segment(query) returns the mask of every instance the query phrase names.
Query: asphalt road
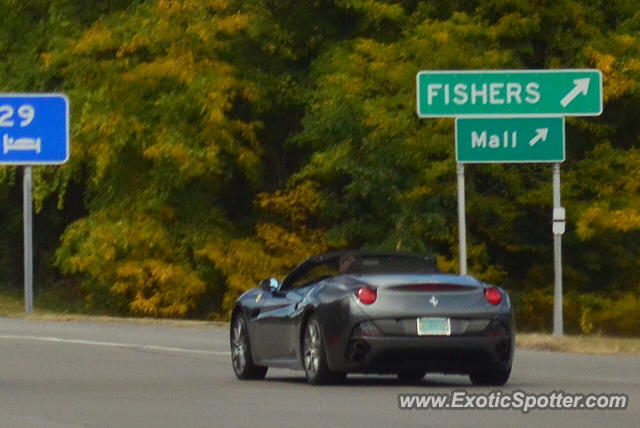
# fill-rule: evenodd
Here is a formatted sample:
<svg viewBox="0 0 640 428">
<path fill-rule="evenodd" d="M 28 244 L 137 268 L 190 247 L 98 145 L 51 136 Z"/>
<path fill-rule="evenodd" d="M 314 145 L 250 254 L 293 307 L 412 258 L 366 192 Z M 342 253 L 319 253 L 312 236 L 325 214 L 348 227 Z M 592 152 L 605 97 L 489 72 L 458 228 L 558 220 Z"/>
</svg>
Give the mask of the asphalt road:
<svg viewBox="0 0 640 428">
<path fill-rule="evenodd" d="M 350 376 L 344 385 L 313 387 L 305 384 L 301 371 L 271 370 L 264 381 L 238 381 L 233 375 L 229 360 L 227 328 L 213 325 L 178 326 L 163 324 L 60 322 L 0 319 L 0 427 L 301 427 L 485 427 L 489 426 L 630 427 L 640 426 L 640 357 L 620 356 L 592 356 L 517 350 L 513 375 L 507 386 L 498 389 L 503 393 L 519 390 L 536 394 L 562 390 L 568 393 L 625 393 L 630 397 L 627 410 L 534 410 L 526 414 L 517 410 L 398 410 L 399 393 L 447 393 L 465 388 L 473 394 L 496 389 L 472 387 L 466 377 L 428 375 L 422 382 L 406 385 L 389 376 Z"/>
</svg>

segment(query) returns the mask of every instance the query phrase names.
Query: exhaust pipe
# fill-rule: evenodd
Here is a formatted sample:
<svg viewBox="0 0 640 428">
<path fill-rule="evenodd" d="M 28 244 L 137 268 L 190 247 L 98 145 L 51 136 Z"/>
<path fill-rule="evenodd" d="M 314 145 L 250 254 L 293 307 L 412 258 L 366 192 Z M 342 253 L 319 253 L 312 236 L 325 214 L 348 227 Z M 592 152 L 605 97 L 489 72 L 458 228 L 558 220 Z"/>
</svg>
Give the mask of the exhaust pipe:
<svg viewBox="0 0 640 428">
<path fill-rule="evenodd" d="M 367 342 L 360 340 L 351 343 L 350 350 L 348 356 L 348 360 L 353 363 L 361 363 L 364 361 L 369 350 L 369 345 Z"/>
</svg>

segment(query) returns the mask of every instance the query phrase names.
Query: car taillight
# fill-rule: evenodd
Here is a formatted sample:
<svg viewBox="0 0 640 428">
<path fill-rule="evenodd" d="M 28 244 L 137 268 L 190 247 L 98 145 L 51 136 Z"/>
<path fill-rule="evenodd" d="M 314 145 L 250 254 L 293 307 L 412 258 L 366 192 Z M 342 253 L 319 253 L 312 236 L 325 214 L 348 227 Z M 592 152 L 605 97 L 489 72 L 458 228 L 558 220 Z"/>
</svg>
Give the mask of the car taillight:
<svg viewBox="0 0 640 428">
<path fill-rule="evenodd" d="M 495 305 L 499 304 L 502 300 L 502 293 L 497 288 L 493 287 L 484 290 L 484 294 L 486 299 L 490 304 Z"/>
<path fill-rule="evenodd" d="M 369 287 L 361 287 L 356 290 L 356 295 L 361 303 L 369 305 L 375 302 L 377 298 L 377 293 L 376 289 Z"/>
</svg>

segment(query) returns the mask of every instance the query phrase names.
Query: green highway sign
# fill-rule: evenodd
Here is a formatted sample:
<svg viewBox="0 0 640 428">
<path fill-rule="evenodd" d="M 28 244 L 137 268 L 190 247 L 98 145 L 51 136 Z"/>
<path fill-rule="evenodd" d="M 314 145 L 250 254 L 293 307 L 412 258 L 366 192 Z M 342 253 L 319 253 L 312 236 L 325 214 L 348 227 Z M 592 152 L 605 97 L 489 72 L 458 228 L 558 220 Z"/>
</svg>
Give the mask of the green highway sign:
<svg viewBox="0 0 640 428">
<path fill-rule="evenodd" d="M 602 75 L 599 69 L 574 69 L 572 70 L 518 70 L 432 71 L 422 71 L 417 74 L 417 112 L 420 117 L 462 117 L 515 116 L 541 117 L 588 116 L 600 115 L 602 111 Z"/>
<path fill-rule="evenodd" d="M 565 147 L 564 118 L 551 117 L 547 118 L 534 118 L 521 117 L 517 118 L 488 118 L 468 119 L 462 118 L 456 119 L 456 158 L 458 162 L 467 163 L 519 163 L 563 162 L 565 158 Z"/>
</svg>

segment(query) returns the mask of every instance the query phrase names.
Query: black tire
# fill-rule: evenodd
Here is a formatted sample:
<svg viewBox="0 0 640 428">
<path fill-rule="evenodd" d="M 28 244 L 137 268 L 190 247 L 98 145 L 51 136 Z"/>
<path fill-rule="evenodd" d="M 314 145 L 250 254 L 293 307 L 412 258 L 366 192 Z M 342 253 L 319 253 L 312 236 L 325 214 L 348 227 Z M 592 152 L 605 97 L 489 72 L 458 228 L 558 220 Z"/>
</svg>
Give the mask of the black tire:
<svg viewBox="0 0 640 428">
<path fill-rule="evenodd" d="M 263 379 L 266 375 L 268 367 L 255 365 L 252 358 L 249 334 L 246 322 L 242 314 L 238 313 L 232 319 L 230 329 L 230 339 L 232 367 L 237 378 L 243 380 L 250 380 Z"/>
<path fill-rule="evenodd" d="M 506 384 L 510 376 L 511 368 L 507 369 L 495 369 L 483 371 L 478 371 L 470 373 L 469 377 L 471 381 L 474 385 L 485 386 L 502 386 Z"/>
<path fill-rule="evenodd" d="M 396 373 L 398 379 L 404 382 L 415 382 L 419 381 L 425 377 L 426 371 L 417 369 L 409 369 L 405 370 L 401 370 Z"/>
<path fill-rule="evenodd" d="M 335 372 L 330 370 L 327 363 L 325 344 L 320 324 L 315 315 L 312 315 L 304 327 L 302 338 L 302 361 L 307 381 L 311 384 L 315 385 L 331 383 L 342 381 L 346 377 L 346 373 L 342 372 Z"/>
</svg>

